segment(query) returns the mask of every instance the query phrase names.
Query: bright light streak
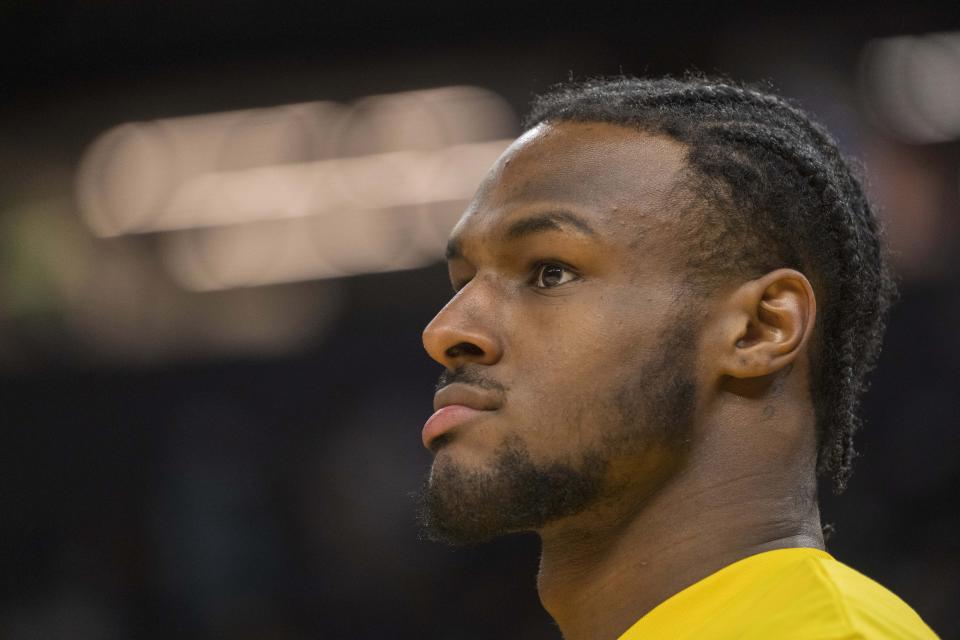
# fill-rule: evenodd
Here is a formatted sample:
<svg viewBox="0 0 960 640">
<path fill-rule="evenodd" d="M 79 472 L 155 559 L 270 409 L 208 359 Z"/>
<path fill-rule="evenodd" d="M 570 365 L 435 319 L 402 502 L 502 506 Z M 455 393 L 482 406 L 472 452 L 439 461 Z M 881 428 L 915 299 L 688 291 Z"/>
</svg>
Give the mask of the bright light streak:
<svg viewBox="0 0 960 640">
<path fill-rule="evenodd" d="M 354 208 L 389 207 L 466 197 L 478 183 L 477 165 L 490 165 L 505 145 L 495 141 L 515 134 L 515 118 L 509 106 L 497 94 L 475 87 L 459 86 L 362 98 L 351 106 L 319 102 L 119 125 L 99 137 L 84 156 L 77 174 L 78 205 L 92 231 L 100 237 L 309 215 L 350 206 Z"/>
<path fill-rule="evenodd" d="M 443 88 L 366 97 L 355 102 L 347 115 L 339 122 L 337 137 L 337 156 L 368 155 L 388 151 L 437 149 L 453 145 L 476 142 L 515 135 L 516 119 L 511 109 L 498 94 L 476 87 L 455 86 Z"/>
<path fill-rule="evenodd" d="M 190 290 L 206 291 L 409 269 L 430 265 L 442 256 L 445 237 L 464 208 L 464 200 L 424 206 L 372 211 L 345 212 L 334 216 L 299 218 L 166 233 L 162 247 L 163 257 L 168 269 L 180 285 Z"/>
<path fill-rule="evenodd" d="M 862 56 L 861 77 L 864 97 L 867 107 L 873 111 L 881 122 L 896 134 L 912 142 L 931 143 L 948 141 L 960 137 L 960 33 L 940 33 L 921 36 L 906 36 L 876 40 L 868 44 Z"/>
<path fill-rule="evenodd" d="M 211 171 L 243 170 L 252 167 L 330 157 L 332 145 L 331 135 L 336 123 L 344 114 L 345 108 L 334 103 L 316 102 L 265 109 L 239 111 L 120 125 L 108 131 L 94 142 L 84 156 L 77 171 L 77 200 L 85 220 L 97 235 L 105 237 L 120 235 L 149 223 L 180 184 L 196 175 Z"/>
<path fill-rule="evenodd" d="M 149 219 L 131 218 L 130 224 L 116 230 L 120 233 L 140 233 L 243 223 L 274 219 L 293 218 L 350 211 L 361 211 L 466 199 L 470 198 L 488 169 L 513 140 L 496 140 L 489 142 L 458 145 L 433 151 L 401 151 L 362 157 L 263 167 L 238 171 L 205 173 L 188 180 L 172 193 L 158 215 Z"/>
<path fill-rule="evenodd" d="M 139 233 L 161 233 L 160 246 L 167 269 L 184 288 L 205 291 L 420 267 L 441 258 L 447 234 L 491 166 L 511 142 L 516 132 L 516 116 L 500 96 L 481 88 L 460 86 L 367 97 L 348 105 L 321 102 L 120 125 L 96 139 L 82 161 L 77 178 L 78 204 L 89 227 L 101 238 Z"/>
</svg>

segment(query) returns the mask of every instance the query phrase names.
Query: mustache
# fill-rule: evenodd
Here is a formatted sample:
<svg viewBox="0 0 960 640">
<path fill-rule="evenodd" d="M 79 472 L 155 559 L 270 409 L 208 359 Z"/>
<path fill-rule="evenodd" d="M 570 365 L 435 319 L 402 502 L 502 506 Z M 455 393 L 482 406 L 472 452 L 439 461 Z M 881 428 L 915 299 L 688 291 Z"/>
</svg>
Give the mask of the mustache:
<svg viewBox="0 0 960 640">
<path fill-rule="evenodd" d="M 460 383 L 473 385 L 484 389 L 496 391 L 503 393 L 507 390 L 505 386 L 483 375 L 477 370 L 473 368 L 459 367 L 454 370 L 444 370 L 439 377 L 438 381 L 435 388 L 435 392 L 453 383 Z"/>
</svg>

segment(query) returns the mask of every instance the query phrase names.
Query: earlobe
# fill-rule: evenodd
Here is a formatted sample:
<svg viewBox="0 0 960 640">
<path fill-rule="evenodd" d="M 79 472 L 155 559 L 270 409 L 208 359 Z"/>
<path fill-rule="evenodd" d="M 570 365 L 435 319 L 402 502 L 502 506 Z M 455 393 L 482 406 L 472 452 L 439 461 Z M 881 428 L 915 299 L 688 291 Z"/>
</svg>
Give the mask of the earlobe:
<svg viewBox="0 0 960 640">
<path fill-rule="evenodd" d="M 741 286 L 728 298 L 724 325 L 727 331 L 721 372 L 735 378 L 754 378 L 775 373 L 792 363 L 803 350 L 812 332 L 816 315 L 816 302 L 812 287 L 804 275 L 794 269 L 779 269 Z"/>
</svg>

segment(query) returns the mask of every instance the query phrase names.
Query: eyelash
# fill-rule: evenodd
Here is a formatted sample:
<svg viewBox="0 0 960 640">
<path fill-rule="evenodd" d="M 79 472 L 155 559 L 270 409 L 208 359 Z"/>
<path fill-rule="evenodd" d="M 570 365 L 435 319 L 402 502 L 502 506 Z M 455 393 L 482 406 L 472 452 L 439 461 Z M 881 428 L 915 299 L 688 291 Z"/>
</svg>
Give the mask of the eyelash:
<svg viewBox="0 0 960 640">
<path fill-rule="evenodd" d="M 533 264 L 532 271 L 528 282 L 536 289 L 543 290 L 556 288 L 577 280 L 581 277 L 575 270 L 565 264 L 555 261 L 544 261 Z M 547 286 L 537 285 L 545 267 L 558 267 L 573 277 L 566 281 L 555 285 Z M 456 294 L 469 283 L 469 279 L 467 281 L 453 287 L 453 293 Z"/>
<path fill-rule="evenodd" d="M 580 278 L 579 274 L 574 270 L 563 263 L 552 261 L 546 262 L 539 262 L 535 264 L 531 278 L 531 283 L 535 288 L 543 290 L 556 288 Z M 557 284 L 548 286 L 538 284 L 543 274 L 544 270 L 549 267 L 558 267 L 568 274 L 572 276 L 569 280 L 563 281 Z"/>
</svg>

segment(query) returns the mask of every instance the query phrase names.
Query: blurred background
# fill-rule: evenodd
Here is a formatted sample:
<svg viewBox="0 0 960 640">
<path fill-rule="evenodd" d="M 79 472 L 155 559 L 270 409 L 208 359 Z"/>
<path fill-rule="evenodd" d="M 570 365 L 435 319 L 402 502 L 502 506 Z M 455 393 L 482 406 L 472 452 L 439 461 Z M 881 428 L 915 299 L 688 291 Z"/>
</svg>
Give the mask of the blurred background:
<svg viewBox="0 0 960 640">
<path fill-rule="evenodd" d="M 960 6 L 956 2 L 820 3 L 595 2 L 578 11 L 547 2 L 271 2 L 86 0 L 51 3 L 6 0 L 0 4 L 0 587 L 0 637 L 7 639 L 560 638 L 535 596 L 537 541 L 521 535 L 478 548 L 452 550 L 418 540 L 412 499 L 431 460 L 419 442 L 439 368 L 422 351 L 419 332 L 450 295 L 441 253 L 445 237 L 485 170 L 513 136 L 531 95 L 572 76 L 680 73 L 689 69 L 768 81 L 817 115 L 865 166 L 893 247 L 903 291 L 865 407 L 867 422 L 851 487 L 840 499 L 824 495 L 825 521 L 836 525 L 830 551 L 901 595 L 945 638 L 960 638 L 960 446 L 960 286 Z"/>
</svg>

